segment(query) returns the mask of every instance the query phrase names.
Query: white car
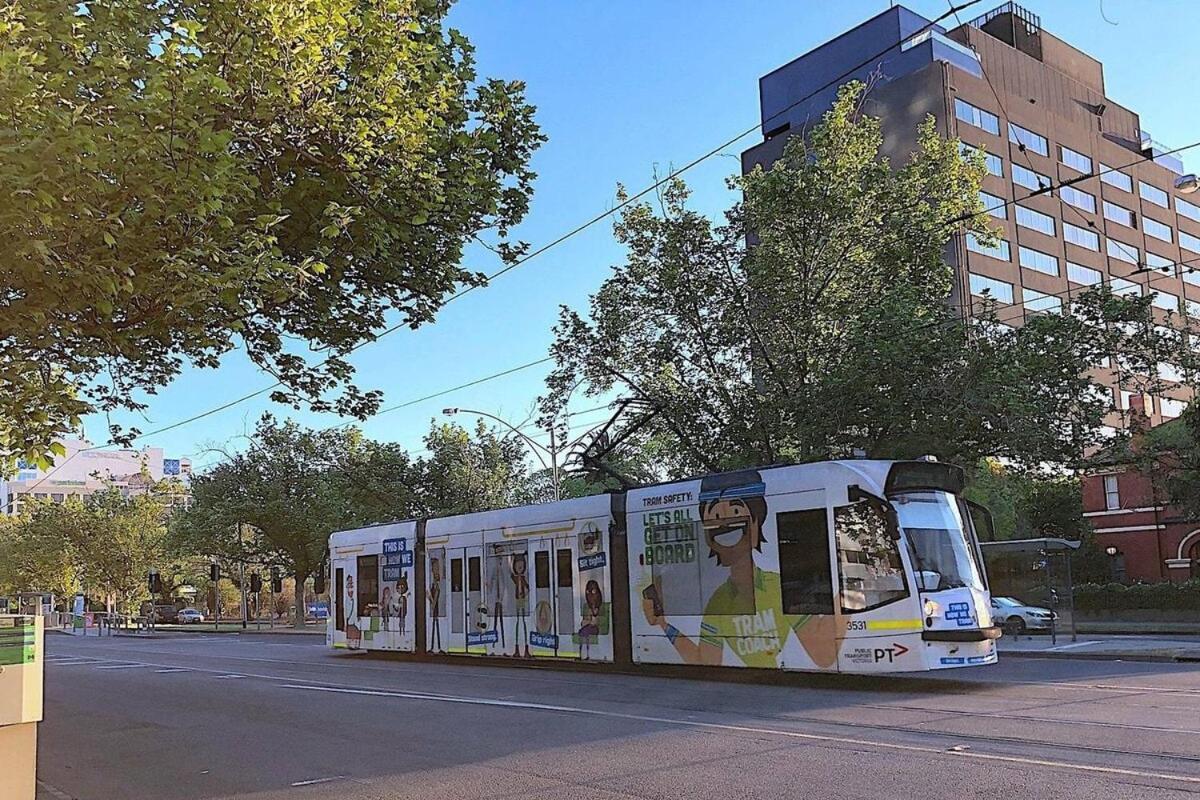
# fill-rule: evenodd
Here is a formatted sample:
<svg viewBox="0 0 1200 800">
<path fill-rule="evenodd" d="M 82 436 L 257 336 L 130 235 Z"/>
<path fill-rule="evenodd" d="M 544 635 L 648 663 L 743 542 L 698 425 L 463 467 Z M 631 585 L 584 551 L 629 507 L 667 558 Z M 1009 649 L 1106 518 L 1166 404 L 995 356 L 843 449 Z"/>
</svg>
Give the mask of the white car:
<svg viewBox="0 0 1200 800">
<path fill-rule="evenodd" d="M 1018 635 L 1028 630 L 1048 630 L 1052 619 L 1057 621 L 1058 615 L 1049 609 L 1026 605 L 1011 597 L 993 597 L 990 602 L 995 622 L 1013 634 Z"/>
<path fill-rule="evenodd" d="M 186 608 L 179 611 L 177 615 L 177 622 L 181 624 L 198 623 L 204 622 L 205 618 L 204 614 L 197 609 L 193 608 Z"/>
</svg>

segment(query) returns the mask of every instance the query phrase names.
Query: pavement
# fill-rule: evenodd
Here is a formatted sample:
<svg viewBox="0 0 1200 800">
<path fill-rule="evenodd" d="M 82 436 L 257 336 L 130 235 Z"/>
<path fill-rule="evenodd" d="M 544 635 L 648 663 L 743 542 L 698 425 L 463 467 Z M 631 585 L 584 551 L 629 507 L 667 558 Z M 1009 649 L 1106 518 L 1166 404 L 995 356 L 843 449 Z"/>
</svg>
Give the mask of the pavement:
<svg viewBox="0 0 1200 800">
<path fill-rule="evenodd" d="M 39 742 L 39 800 L 371 799 L 630 798 L 907 798 L 1030 797 L 1063 799 L 1194 797 L 1200 790 L 1200 664 L 1130 662 L 1002 657 L 999 665 L 910 676 L 782 676 L 760 683 L 623 674 L 391 659 L 331 652 L 309 637 L 181 635 L 157 639 L 47 637 L 45 716 Z"/>
<path fill-rule="evenodd" d="M 1062 658 L 1082 658 L 1093 659 L 1200 662 L 1200 637 L 1160 635 L 1099 635 L 1082 633 L 1073 639 L 1070 635 L 1058 635 L 1054 641 L 1049 635 L 1022 636 L 1018 638 L 1006 635 L 999 642 L 1000 654 L 1015 657 Z"/>
</svg>

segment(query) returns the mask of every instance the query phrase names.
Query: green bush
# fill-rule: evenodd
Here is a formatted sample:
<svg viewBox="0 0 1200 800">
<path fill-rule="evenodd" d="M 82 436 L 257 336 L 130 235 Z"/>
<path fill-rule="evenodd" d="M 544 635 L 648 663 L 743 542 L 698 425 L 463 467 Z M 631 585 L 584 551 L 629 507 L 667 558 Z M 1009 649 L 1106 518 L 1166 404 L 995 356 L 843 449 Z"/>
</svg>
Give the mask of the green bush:
<svg viewBox="0 0 1200 800">
<path fill-rule="evenodd" d="M 1200 579 L 1195 579 L 1182 583 L 1138 583 L 1127 585 L 1116 583 L 1088 583 L 1077 585 L 1075 589 L 1075 608 L 1080 611 L 1114 611 L 1139 609 L 1162 610 L 1200 610 Z"/>
</svg>

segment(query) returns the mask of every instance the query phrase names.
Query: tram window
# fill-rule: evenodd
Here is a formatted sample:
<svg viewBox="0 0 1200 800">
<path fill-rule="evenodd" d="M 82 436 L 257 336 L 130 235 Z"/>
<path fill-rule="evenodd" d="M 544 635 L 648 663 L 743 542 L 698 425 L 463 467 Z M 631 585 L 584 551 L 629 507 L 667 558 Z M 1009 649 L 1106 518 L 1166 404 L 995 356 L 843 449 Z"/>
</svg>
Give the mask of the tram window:
<svg viewBox="0 0 1200 800">
<path fill-rule="evenodd" d="M 817 614 L 830 615 L 834 613 L 828 522 L 825 508 L 780 513 L 776 515 L 776 527 L 778 533 L 782 606 L 785 614 Z"/>
<path fill-rule="evenodd" d="M 549 563 L 549 551 L 541 550 L 535 552 L 535 588 L 542 589 L 548 589 L 550 586 Z"/>
<path fill-rule="evenodd" d="M 560 588 L 569 588 L 573 586 L 573 564 L 572 551 L 569 549 L 558 549 L 556 553 L 557 567 L 557 586 Z"/>
<path fill-rule="evenodd" d="M 379 599 L 379 575 L 378 556 L 361 556 L 357 558 L 357 615 L 364 617 L 370 616 L 378 609 Z"/>
<path fill-rule="evenodd" d="M 897 540 L 891 535 L 886 508 L 877 501 L 868 500 L 835 508 L 835 525 L 837 539 L 842 611 L 852 613 L 877 608 L 905 597 L 909 594 Z"/>
<path fill-rule="evenodd" d="M 476 556 L 468 558 L 468 592 L 479 592 L 481 589 L 481 583 L 480 558 Z"/>
<path fill-rule="evenodd" d="M 451 591 L 455 593 L 461 593 L 463 590 L 463 581 L 462 558 L 456 558 L 451 560 Z"/>
</svg>

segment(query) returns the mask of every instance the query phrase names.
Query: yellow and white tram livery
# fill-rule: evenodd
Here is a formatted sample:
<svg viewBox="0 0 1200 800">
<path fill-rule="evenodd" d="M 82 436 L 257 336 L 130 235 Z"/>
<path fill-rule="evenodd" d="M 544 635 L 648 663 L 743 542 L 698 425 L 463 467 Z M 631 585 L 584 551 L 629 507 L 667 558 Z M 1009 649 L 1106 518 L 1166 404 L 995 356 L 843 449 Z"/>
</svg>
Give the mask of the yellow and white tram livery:
<svg viewBox="0 0 1200 800">
<path fill-rule="evenodd" d="M 968 506 L 962 499 L 963 473 L 956 467 L 931 461 L 904 462 L 855 460 L 750 469 L 546 504 L 376 526 L 332 534 L 330 544 L 334 599 L 327 642 L 336 648 L 643 664 L 687 664 L 785 670 L 861 672 L 917 671 L 994 663 L 999 629 L 992 623 L 986 579 Z"/>
</svg>

